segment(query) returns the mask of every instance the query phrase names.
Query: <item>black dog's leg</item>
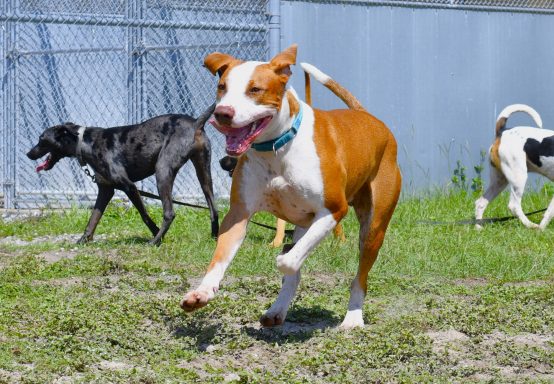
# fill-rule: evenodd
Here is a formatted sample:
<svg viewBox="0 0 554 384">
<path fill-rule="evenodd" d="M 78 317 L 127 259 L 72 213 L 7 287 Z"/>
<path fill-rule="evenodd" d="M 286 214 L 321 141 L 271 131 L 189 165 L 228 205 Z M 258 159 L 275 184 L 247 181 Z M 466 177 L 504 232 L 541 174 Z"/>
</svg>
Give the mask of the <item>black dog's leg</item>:
<svg viewBox="0 0 554 384">
<path fill-rule="evenodd" d="M 93 239 L 93 236 L 98 223 L 104 212 L 106 207 L 114 194 L 114 187 L 98 184 L 99 189 L 97 198 L 91 216 L 89 220 L 86 228 L 83 235 L 77 242 L 79 244 L 83 244 Z"/>
<path fill-rule="evenodd" d="M 147 212 L 140 195 L 135 185 L 131 183 L 123 190 L 129 198 L 135 207 L 138 211 L 143 221 L 147 226 L 154 236 L 159 232 L 159 229 L 152 219 L 150 217 Z"/>
<path fill-rule="evenodd" d="M 218 213 L 215 203 L 210 166 L 211 156 L 209 147 L 205 147 L 201 150 L 196 152 L 191 158 L 193 164 L 201 187 L 206 199 L 210 211 L 211 227 L 211 234 L 213 238 L 217 237 L 219 232 Z"/>
<path fill-rule="evenodd" d="M 152 244 L 160 244 L 175 217 L 175 213 L 173 208 L 172 195 L 172 191 L 175 177 L 178 170 L 169 169 L 167 166 L 158 166 L 156 170 L 156 176 L 157 186 L 163 209 L 163 219 L 160 230 L 154 238 L 149 242 Z"/>
</svg>

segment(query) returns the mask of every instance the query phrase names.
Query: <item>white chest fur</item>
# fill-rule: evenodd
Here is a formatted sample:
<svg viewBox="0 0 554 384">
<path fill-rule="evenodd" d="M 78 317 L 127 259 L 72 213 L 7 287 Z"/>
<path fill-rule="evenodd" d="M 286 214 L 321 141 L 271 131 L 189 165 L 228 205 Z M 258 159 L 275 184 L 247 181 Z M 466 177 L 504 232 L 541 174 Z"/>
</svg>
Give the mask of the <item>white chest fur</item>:
<svg viewBox="0 0 554 384">
<path fill-rule="evenodd" d="M 313 111 L 309 106 L 303 104 L 304 112 L 302 123 L 295 138 L 275 153 L 271 152 L 259 152 L 251 148 L 247 154 L 248 158 L 243 165 L 240 192 L 249 212 L 266 211 L 302 226 L 310 223 L 315 212 L 323 208 L 323 183 L 319 157 L 316 151 L 313 135 L 314 116 Z"/>
</svg>

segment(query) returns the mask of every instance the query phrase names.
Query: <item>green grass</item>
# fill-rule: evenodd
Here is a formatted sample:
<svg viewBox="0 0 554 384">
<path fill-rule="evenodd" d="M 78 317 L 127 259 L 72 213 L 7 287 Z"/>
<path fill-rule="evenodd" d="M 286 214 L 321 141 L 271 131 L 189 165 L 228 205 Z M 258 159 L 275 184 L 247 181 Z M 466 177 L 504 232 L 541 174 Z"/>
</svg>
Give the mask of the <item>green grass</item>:
<svg viewBox="0 0 554 384">
<path fill-rule="evenodd" d="M 551 253 L 554 225 L 542 232 L 526 229 L 517 221 L 488 225 L 480 232 L 469 226 L 419 224 L 419 220 L 458 220 L 472 217 L 474 196 L 463 193 L 432 194 L 422 198 L 405 198 L 398 206 L 380 255 L 371 273 L 364 312 L 366 328 L 346 332 L 336 329 L 346 311 L 349 284 L 357 267 L 357 224 L 352 214 L 343 221 L 348 241 L 342 243 L 332 238 L 326 239 L 308 259 L 303 269 L 303 280 L 284 327 L 263 330 L 256 321 L 280 291 L 280 277 L 275 267 L 276 251 L 268 246 L 273 233 L 250 224 L 247 237 L 228 272 L 216 299 L 205 308 L 192 314 L 184 314 L 177 305 L 182 296 L 203 274 L 216 244 L 209 236 L 209 220 L 206 212 L 181 208 L 161 248 L 145 245 L 150 236 L 135 210 L 118 204 L 109 207 L 97 230 L 98 239 L 85 246 L 47 241 L 28 245 L 0 244 L 0 382 L 44 383 L 53 381 L 144 383 L 187 382 L 221 382 L 234 379 L 244 382 L 322 383 L 367 382 L 554 382 L 554 258 Z M 88 219 L 89 211 L 75 209 L 14 223 L 0 223 L 0 237 L 15 236 L 22 240 L 82 232 Z M 551 194 L 543 191 L 525 196 L 524 210 L 546 207 Z M 506 216 L 507 196 L 503 195 L 490 206 L 486 216 Z M 258 215 L 257 220 L 273 224 L 271 215 Z M 158 223 L 161 218 L 160 208 L 149 208 Z M 56 262 L 46 255 L 57 254 Z"/>
</svg>

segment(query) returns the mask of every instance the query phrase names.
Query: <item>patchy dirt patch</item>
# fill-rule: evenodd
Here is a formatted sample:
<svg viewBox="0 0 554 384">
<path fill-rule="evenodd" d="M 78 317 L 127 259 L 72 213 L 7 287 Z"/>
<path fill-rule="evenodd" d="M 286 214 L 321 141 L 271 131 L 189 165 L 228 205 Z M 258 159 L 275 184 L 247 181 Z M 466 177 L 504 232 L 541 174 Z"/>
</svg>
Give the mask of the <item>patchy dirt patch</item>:
<svg viewBox="0 0 554 384">
<path fill-rule="evenodd" d="M 538 348 L 547 351 L 554 349 L 551 343 L 554 338 L 550 335 L 540 335 L 528 333 L 511 336 L 499 331 L 483 336 L 481 341 L 476 341 L 461 332 L 452 329 L 445 331 L 430 331 L 425 334 L 433 341 L 432 349 L 435 354 L 446 357 L 451 363 L 454 371 L 465 372 L 475 372 L 469 376 L 475 380 L 494 380 L 498 378 L 512 382 L 518 382 L 530 379 L 549 381 L 554 379 L 554 371 L 551 365 L 535 361 L 531 364 L 524 362 L 512 361 L 512 365 L 505 365 L 498 353 L 497 346 L 513 345 L 532 351 Z"/>
<path fill-rule="evenodd" d="M 2 369 L 0 369 L 0 382 L 2 383 L 6 383 L 10 384 L 15 383 L 20 383 L 22 379 L 23 375 L 21 372 L 14 372 Z"/>
<path fill-rule="evenodd" d="M 447 354 L 452 357 L 458 358 L 464 355 L 468 349 L 465 344 L 471 339 L 467 335 L 453 329 L 445 331 L 430 331 L 425 334 L 433 341 L 432 349 L 434 353 L 441 355 Z"/>
<path fill-rule="evenodd" d="M 22 246 L 26 246 L 44 243 L 60 243 L 65 242 L 76 243 L 83 234 L 62 234 L 60 235 L 49 235 L 37 237 L 30 240 L 23 240 L 15 236 L 8 236 L 0 239 L 0 245 Z M 103 240 L 107 239 L 107 235 L 103 234 L 95 236 L 96 240 L 100 239 Z"/>
<path fill-rule="evenodd" d="M 471 287 L 476 287 L 485 286 L 489 284 L 488 280 L 484 278 L 472 277 L 468 277 L 470 278 L 466 278 L 456 279 L 452 282 L 457 285 L 461 285 Z"/>
<path fill-rule="evenodd" d="M 277 334 L 281 336 L 287 336 L 292 334 L 305 333 L 310 333 L 316 330 L 324 330 L 333 327 L 334 323 L 330 321 L 320 321 L 312 323 L 298 322 L 293 322 L 285 321 L 282 325 L 275 327 L 268 328 L 263 326 L 258 322 L 248 324 L 245 328 L 249 330 L 255 330 L 263 334 L 272 335 Z"/>
<path fill-rule="evenodd" d="M 534 347 L 548 349 L 553 349 L 554 346 L 548 344 L 554 340 L 554 337 L 551 335 L 543 335 L 528 333 L 520 334 L 511 336 L 499 331 L 494 332 L 485 336 L 481 344 L 488 346 L 493 346 L 498 343 L 512 342 L 516 344 L 521 346 Z"/>
<path fill-rule="evenodd" d="M 505 285 L 509 286 L 520 287 L 532 287 L 539 286 L 550 285 L 554 284 L 554 280 L 529 280 L 531 281 L 526 281 L 514 282 L 506 283 Z"/>
<path fill-rule="evenodd" d="M 104 360 L 95 365 L 94 368 L 97 368 L 103 370 L 112 370 L 116 371 L 129 370 L 135 368 L 135 366 L 134 365 L 123 362 L 113 361 L 108 361 Z"/>
<path fill-rule="evenodd" d="M 48 251 L 40 253 L 36 257 L 44 260 L 48 263 L 54 263 L 59 261 L 63 259 L 67 259 L 72 260 L 77 256 L 79 252 L 74 250 L 51 250 L 53 251 Z"/>
<path fill-rule="evenodd" d="M 222 379 L 232 381 L 237 378 L 228 376 L 230 371 L 236 371 L 257 372 L 261 373 L 266 372 L 277 372 L 288 360 L 295 352 L 291 350 L 282 348 L 277 354 L 274 346 L 263 343 L 256 343 L 246 348 L 229 353 L 221 354 L 217 348 L 213 348 L 207 347 L 205 352 L 191 361 L 179 363 L 178 367 L 194 371 L 202 379 L 213 378 L 214 373 L 219 373 Z"/>
<path fill-rule="evenodd" d="M 63 376 L 59 377 L 53 381 L 53 384 L 72 384 L 77 382 L 81 382 L 84 378 L 84 374 L 80 373 L 77 373 L 71 376 Z"/>
</svg>

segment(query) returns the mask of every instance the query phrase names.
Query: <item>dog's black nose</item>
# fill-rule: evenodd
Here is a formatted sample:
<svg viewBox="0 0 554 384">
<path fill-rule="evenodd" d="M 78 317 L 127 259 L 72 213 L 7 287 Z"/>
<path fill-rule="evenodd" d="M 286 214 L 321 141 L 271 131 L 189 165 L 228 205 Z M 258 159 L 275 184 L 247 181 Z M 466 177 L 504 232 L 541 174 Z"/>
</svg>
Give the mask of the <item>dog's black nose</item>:
<svg viewBox="0 0 554 384">
<path fill-rule="evenodd" d="M 234 108 L 230 106 L 217 106 L 214 111 L 214 116 L 218 123 L 219 123 L 226 126 L 231 125 L 235 112 Z"/>
</svg>

